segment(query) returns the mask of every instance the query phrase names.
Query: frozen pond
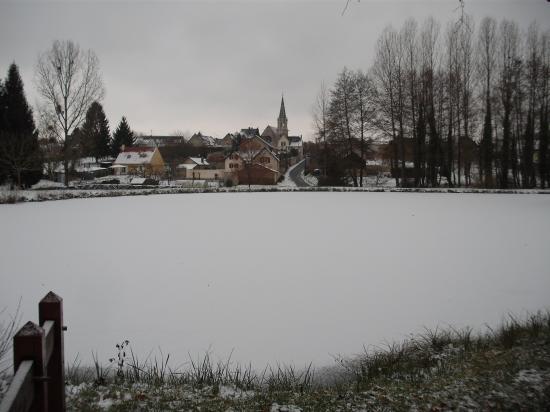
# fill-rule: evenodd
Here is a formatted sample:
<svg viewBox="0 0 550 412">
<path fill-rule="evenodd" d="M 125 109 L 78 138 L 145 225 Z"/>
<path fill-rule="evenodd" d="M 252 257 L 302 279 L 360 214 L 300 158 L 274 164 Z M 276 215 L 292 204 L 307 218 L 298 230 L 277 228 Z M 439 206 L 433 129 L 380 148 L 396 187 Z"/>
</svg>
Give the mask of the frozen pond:
<svg viewBox="0 0 550 412">
<path fill-rule="evenodd" d="M 331 354 L 358 354 L 364 345 L 377 345 L 435 325 L 475 326 L 498 323 L 509 311 L 517 314 L 550 308 L 550 195 L 527 195 L 362 193 L 244 193 L 232 194 L 172 195 L 74 200 L 0 206 L 0 306 L 13 310 L 21 296 L 23 319 L 37 321 L 37 301 L 51 289 L 65 298 L 66 358 L 69 362 L 77 352 L 87 362 L 93 349 L 105 361 L 114 354 L 114 343 L 127 338 L 141 357 L 160 346 L 178 364 L 211 348 L 215 355 L 224 358 L 234 349 L 233 360 L 262 367 L 265 363 L 332 364 Z"/>
</svg>

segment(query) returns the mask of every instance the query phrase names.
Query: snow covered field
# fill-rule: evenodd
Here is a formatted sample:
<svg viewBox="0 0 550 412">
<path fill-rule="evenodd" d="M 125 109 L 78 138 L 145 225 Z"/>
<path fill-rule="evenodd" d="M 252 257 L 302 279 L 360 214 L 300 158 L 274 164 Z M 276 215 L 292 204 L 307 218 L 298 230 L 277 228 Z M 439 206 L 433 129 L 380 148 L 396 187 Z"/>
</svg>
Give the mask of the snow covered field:
<svg viewBox="0 0 550 412">
<path fill-rule="evenodd" d="M 77 353 L 88 363 L 92 349 L 105 361 L 115 354 L 115 344 L 126 338 L 141 357 L 159 347 L 170 355 L 174 366 L 209 349 L 217 356 L 225 359 L 234 348 L 233 360 L 261 367 L 266 363 L 332 364 L 331 354 L 351 355 L 362 350 L 362 345 L 379 345 L 426 327 L 446 325 L 482 327 L 484 323 L 497 324 L 508 311 L 517 314 L 550 308 L 550 195 L 519 195 L 400 193 L 234 193 L 82 199 L 0 206 L 0 306 L 13 311 L 22 296 L 23 320 L 37 321 L 37 301 L 51 289 L 65 298 L 66 358 L 69 363 Z"/>
</svg>

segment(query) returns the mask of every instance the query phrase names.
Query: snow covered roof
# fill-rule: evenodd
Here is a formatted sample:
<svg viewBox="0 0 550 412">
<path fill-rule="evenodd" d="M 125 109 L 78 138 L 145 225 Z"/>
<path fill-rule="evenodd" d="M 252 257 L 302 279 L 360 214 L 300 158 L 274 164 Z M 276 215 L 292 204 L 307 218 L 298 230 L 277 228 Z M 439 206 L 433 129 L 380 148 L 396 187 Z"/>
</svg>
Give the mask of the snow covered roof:
<svg viewBox="0 0 550 412">
<path fill-rule="evenodd" d="M 145 148 L 129 148 L 124 151 L 119 153 L 114 163 L 115 165 L 119 164 L 126 165 L 132 165 L 147 164 L 151 162 L 153 156 L 156 149 L 150 148 L 149 147 Z"/>
<path fill-rule="evenodd" d="M 103 170 L 107 170 L 107 168 L 102 167 L 96 164 L 90 165 L 78 165 L 78 164 L 74 166 L 74 170 L 77 172 L 81 173 L 88 172 L 95 172 Z M 64 174 L 65 172 L 64 165 L 61 164 L 54 169 L 54 172 Z"/>
<path fill-rule="evenodd" d="M 302 145 L 302 137 L 300 136 L 289 136 L 288 138 L 290 147 L 301 147 Z"/>
<path fill-rule="evenodd" d="M 208 166 L 209 164 L 206 159 L 198 157 L 190 157 L 188 158 L 197 164 L 197 165 Z"/>
<path fill-rule="evenodd" d="M 130 182 L 130 184 L 135 185 L 141 185 L 145 183 L 146 178 L 134 177 Z"/>
<path fill-rule="evenodd" d="M 87 165 L 94 164 L 96 163 L 96 159 L 93 157 L 84 157 L 77 160 L 77 164 L 82 165 Z"/>
<path fill-rule="evenodd" d="M 191 170 L 193 169 L 198 165 L 194 164 L 180 164 L 176 167 L 179 169 L 184 169 Z"/>
</svg>

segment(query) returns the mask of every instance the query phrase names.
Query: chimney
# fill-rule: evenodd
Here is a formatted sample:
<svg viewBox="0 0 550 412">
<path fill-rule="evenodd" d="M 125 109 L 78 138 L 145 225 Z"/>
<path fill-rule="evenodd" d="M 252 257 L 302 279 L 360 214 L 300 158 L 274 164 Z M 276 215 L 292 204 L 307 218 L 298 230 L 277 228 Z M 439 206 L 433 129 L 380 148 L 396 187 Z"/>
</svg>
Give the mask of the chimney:
<svg viewBox="0 0 550 412">
<path fill-rule="evenodd" d="M 121 152 L 124 152 L 125 150 L 125 144 L 122 144 L 121 147 Z"/>
</svg>

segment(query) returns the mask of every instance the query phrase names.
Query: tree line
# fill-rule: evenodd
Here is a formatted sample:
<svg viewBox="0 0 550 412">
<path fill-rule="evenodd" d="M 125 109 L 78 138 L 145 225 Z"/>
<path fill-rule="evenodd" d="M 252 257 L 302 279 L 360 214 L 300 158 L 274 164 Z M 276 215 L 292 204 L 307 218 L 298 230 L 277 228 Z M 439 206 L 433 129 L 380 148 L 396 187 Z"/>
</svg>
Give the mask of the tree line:
<svg viewBox="0 0 550 412">
<path fill-rule="evenodd" d="M 124 115 L 112 135 L 101 101 L 104 95 L 104 88 L 99 69 L 99 61 L 93 50 L 84 51 L 76 44 L 70 41 L 55 41 L 50 49 L 39 56 L 35 71 L 35 85 L 41 99 L 38 108 L 37 128 L 32 110 L 26 99 L 23 83 L 16 63 L 11 63 L 5 81 L 0 81 L 0 184 L 10 181 L 19 187 L 27 187 L 37 182 L 44 173 L 52 175 L 60 163 L 64 168 L 65 184 L 68 184 L 69 175 L 75 167 L 76 161 L 82 157 L 94 157 L 96 160 L 111 156 L 116 157 L 123 146 L 132 146 L 135 142 L 135 136 Z"/>
<path fill-rule="evenodd" d="M 345 183 L 362 186 L 366 168 L 364 159 L 372 154 L 372 138 L 377 137 L 388 142 L 382 155 L 388 158 L 392 175 L 398 185 L 424 187 L 477 185 L 482 187 L 515 188 L 549 187 L 550 182 L 549 133 L 550 30 L 543 31 L 533 22 L 525 32 L 513 21 L 484 18 L 477 27 L 471 17 L 464 15 L 458 22 L 449 22 L 445 28 L 432 17 L 420 24 L 411 18 L 398 29 L 388 25 L 377 39 L 374 63 L 366 72 L 343 70 L 330 90 L 322 86 L 314 106 L 314 125 L 323 179 L 328 184 Z"/>
</svg>

